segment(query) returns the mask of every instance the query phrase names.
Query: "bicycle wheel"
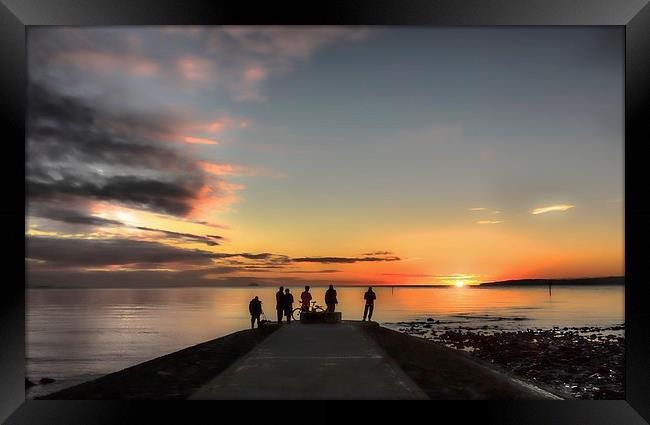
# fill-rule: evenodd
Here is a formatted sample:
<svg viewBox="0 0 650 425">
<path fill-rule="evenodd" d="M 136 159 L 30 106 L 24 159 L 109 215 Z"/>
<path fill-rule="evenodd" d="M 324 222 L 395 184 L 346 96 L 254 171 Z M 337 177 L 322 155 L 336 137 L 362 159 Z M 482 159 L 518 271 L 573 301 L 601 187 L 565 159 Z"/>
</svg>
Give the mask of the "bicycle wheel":
<svg viewBox="0 0 650 425">
<path fill-rule="evenodd" d="M 293 320 L 298 321 L 300 320 L 301 308 L 299 307 L 294 309 L 293 308 L 292 315 Z"/>
</svg>

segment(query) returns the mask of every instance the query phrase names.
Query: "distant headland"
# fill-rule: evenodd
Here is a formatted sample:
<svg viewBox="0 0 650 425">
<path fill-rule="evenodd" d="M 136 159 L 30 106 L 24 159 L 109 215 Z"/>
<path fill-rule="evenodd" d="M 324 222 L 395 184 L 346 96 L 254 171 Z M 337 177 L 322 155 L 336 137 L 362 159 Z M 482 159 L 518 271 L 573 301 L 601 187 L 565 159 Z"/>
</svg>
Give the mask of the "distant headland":
<svg viewBox="0 0 650 425">
<path fill-rule="evenodd" d="M 553 285 L 576 286 L 610 285 L 624 285 L 625 281 L 625 276 L 618 276 L 614 277 L 604 277 L 582 278 L 560 279 L 523 279 L 481 283 L 475 287 L 483 288 L 513 286 L 544 286 Z"/>
</svg>

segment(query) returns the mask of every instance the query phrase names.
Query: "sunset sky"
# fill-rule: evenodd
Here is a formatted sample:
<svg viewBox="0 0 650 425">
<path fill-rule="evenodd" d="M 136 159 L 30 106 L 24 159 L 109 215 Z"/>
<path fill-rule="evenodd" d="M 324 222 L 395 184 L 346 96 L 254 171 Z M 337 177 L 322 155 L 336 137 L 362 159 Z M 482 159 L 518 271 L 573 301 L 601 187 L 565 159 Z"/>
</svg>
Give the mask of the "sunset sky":
<svg viewBox="0 0 650 425">
<path fill-rule="evenodd" d="M 29 91 L 27 148 L 27 283 L 35 285 L 196 285 L 265 283 L 416 284 L 466 284 L 507 279 L 624 275 L 623 188 L 623 29 L 607 28 L 245 27 L 33 27 L 28 29 Z"/>
</svg>

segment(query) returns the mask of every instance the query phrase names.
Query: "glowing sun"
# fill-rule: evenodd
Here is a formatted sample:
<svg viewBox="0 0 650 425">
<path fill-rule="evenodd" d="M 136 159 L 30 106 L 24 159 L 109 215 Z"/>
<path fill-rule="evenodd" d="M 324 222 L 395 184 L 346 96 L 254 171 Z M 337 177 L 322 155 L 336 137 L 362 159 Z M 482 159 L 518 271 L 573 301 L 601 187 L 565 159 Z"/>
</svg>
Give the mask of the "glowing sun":
<svg viewBox="0 0 650 425">
<path fill-rule="evenodd" d="M 461 287 L 465 286 L 464 285 L 463 281 L 459 280 L 458 280 L 456 281 L 455 282 L 455 286 L 460 288 Z"/>
</svg>

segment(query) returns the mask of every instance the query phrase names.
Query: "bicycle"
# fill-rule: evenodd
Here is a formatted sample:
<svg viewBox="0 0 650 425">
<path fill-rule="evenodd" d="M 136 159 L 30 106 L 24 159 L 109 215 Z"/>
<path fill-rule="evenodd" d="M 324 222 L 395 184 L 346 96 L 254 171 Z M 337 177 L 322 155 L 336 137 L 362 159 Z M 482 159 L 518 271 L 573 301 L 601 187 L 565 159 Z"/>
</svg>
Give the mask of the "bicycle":
<svg viewBox="0 0 650 425">
<path fill-rule="evenodd" d="M 298 307 L 292 310 L 292 316 L 293 320 L 299 321 L 300 320 L 300 316 L 302 312 L 325 312 L 325 310 L 321 306 L 316 304 L 316 301 L 311 301 L 311 310 L 308 309 L 304 309 L 303 306 Z"/>
</svg>

